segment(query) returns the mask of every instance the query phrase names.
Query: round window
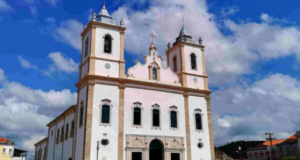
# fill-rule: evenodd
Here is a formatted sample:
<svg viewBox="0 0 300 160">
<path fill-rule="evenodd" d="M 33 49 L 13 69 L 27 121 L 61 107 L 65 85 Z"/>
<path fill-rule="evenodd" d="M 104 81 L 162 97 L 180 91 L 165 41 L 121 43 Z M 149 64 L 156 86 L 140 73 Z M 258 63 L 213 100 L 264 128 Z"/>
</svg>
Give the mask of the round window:
<svg viewBox="0 0 300 160">
<path fill-rule="evenodd" d="M 102 139 L 101 142 L 102 145 L 105 146 L 109 144 L 109 141 L 106 139 Z"/>
<path fill-rule="evenodd" d="M 198 144 L 198 148 L 202 148 L 203 147 L 203 143 L 199 142 Z"/>
</svg>

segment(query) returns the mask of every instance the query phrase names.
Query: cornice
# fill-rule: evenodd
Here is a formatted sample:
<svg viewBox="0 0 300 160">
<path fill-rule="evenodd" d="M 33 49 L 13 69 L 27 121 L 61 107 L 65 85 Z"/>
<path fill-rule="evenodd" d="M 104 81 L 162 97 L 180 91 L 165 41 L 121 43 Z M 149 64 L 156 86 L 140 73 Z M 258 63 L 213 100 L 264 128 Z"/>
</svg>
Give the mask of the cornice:
<svg viewBox="0 0 300 160">
<path fill-rule="evenodd" d="M 124 34 L 126 29 L 125 27 L 117 26 L 109 24 L 99 22 L 95 21 L 90 21 L 88 25 L 83 31 L 81 34 L 82 37 L 84 37 L 88 31 L 92 29 L 94 27 L 100 26 L 103 27 L 111 29 L 117 30 L 122 34 Z"/>
</svg>

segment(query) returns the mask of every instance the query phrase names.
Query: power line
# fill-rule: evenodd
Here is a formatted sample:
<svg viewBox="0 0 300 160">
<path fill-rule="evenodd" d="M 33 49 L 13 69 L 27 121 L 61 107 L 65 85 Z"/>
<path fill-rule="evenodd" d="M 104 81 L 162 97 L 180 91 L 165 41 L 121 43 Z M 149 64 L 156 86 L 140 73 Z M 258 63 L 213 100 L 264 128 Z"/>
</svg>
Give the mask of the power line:
<svg viewBox="0 0 300 160">
<path fill-rule="evenodd" d="M 273 147 L 272 140 L 275 140 L 275 138 L 272 138 L 273 133 L 266 133 L 264 134 L 269 136 L 270 137 L 265 139 L 268 141 L 270 141 L 270 142 L 271 148 L 270 146 L 271 152 L 271 160 L 273 159 Z"/>
</svg>

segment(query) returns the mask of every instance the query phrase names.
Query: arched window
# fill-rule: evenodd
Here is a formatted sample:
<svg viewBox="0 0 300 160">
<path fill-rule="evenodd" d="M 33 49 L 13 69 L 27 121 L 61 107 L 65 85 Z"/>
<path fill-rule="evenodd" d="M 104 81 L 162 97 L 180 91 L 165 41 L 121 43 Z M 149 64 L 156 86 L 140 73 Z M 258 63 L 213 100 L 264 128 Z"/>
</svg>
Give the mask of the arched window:
<svg viewBox="0 0 300 160">
<path fill-rule="evenodd" d="M 193 53 L 191 55 L 191 65 L 192 69 L 197 69 L 196 55 Z"/>
<path fill-rule="evenodd" d="M 286 147 L 286 155 L 289 156 L 291 155 L 291 151 L 290 147 Z"/>
<path fill-rule="evenodd" d="M 72 120 L 71 130 L 74 130 L 74 124 L 75 126 L 74 120 Z"/>
<path fill-rule="evenodd" d="M 112 49 L 112 37 L 111 36 L 107 34 L 106 36 L 105 34 L 104 41 L 104 52 L 109 53 L 111 53 Z"/>
<path fill-rule="evenodd" d="M 156 109 L 153 109 L 152 113 L 153 111 L 153 121 L 152 122 L 154 127 L 159 127 L 160 125 L 160 110 Z"/>
<path fill-rule="evenodd" d="M 133 124 L 136 125 L 141 125 L 141 108 L 137 107 L 135 107 L 134 109 L 134 113 L 133 117 L 134 115 L 134 119 L 133 122 L 134 120 Z"/>
<path fill-rule="evenodd" d="M 177 70 L 177 58 L 175 56 L 173 59 L 173 64 L 174 72 L 178 71 Z"/>
<path fill-rule="evenodd" d="M 178 112 L 177 107 L 173 105 L 174 106 L 170 106 L 169 108 L 170 124 L 170 129 L 176 130 L 177 128 L 178 130 Z"/>
<path fill-rule="evenodd" d="M 69 124 L 67 122 L 66 127 L 66 133 L 68 133 L 69 129 Z"/>
<path fill-rule="evenodd" d="M 203 130 L 202 121 L 202 113 L 201 109 L 198 108 L 194 110 L 195 114 L 194 112 L 195 120 L 195 125 L 196 131 L 202 131 Z"/>
<path fill-rule="evenodd" d="M 196 126 L 197 131 L 198 130 L 202 130 L 202 125 L 201 114 L 197 113 L 196 115 L 195 113 Z"/>
<path fill-rule="evenodd" d="M 298 154 L 298 150 L 297 147 L 294 147 L 293 150 L 293 155 L 297 155 Z"/>
<path fill-rule="evenodd" d="M 79 115 L 80 114 L 79 122 L 79 126 L 80 128 L 83 124 L 83 110 L 84 112 L 83 100 L 80 105 L 80 111 Z"/>
<path fill-rule="evenodd" d="M 89 38 L 87 36 L 85 43 L 85 48 L 84 53 L 85 57 L 87 57 L 89 48 Z"/>
<path fill-rule="evenodd" d="M 171 128 L 177 128 L 177 112 L 176 111 L 172 111 L 170 112 L 171 120 Z"/>
<path fill-rule="evenodd" d="M 279 152 L 280 156 L 283 156 L 283 149 L 281 148 L 279 148 Z"/>
<path fill-rule="evenodd" d="M 57 138 L 59 138 L 59 133 L 60 133 L 58 128 L 57 133 Z"/>
<path fill-rule="evenodd" d="M 101 103 L 99 107 L 100 107 L 100 125 L 106 126 L 110 126 L 111 124 L 111 120 L 110 120 L 112 112 L 112 108 L 113 106 L 111 104 L 111 100 L 107 99 L 103 99 L 102 101 L 101 99 Z"/>
<path fill-rule="evenodd" d="M 103 105 L 102 108 L 102 116 L 101 123 L 109 123 L 110 117 L 110 106 L 108 105 Z"/>
<path fill-rule="evenodd" d="M 155 67 L 153 67 L 152 71 L 153 69 L 153 80 L 157 80 L 157 68 Z"/>
</svg>

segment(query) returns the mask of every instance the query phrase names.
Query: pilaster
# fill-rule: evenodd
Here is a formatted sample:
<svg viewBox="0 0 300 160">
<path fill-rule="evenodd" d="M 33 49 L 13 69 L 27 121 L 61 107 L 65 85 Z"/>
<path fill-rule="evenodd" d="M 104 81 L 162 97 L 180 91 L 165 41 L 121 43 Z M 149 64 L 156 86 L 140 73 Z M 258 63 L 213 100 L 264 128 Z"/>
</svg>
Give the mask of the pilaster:
<svg viewBox="0 0 300 160">
<path fill-rule="evenodd" d="M 120 31 L 120 56 L 119 71 L 119 77 L 121 78 L 125 78 L 125 67 L 124 52 L 124 37 L 125 31 Z"/>
<path fill-rule="evenodd" d="M 184 95 L 184 101 L 185 117 L 186 133 L 186 140 L 187 156 L 187 160 L 191 160 L 191 147 L 190 132 L 190 128 L 189 113 L 189 102 L 188 100 L 189 96 L 187 92 L 184 92 L 183 97 Z"/>
<path fill-rule="evenodd" d="M 118 135 L 119 133 L 118 138 L 118 160 L 123 160 L 123 155 L 124 149 L 123 151 L 124 146 L 123 148 L 124 134 L 124 93 L 125 87 L 126 87 L 124 83 L 120 83 L 119 86 L 119 130 Z"/>
<path fill-rule="evenodd" d="M 212 127 L 211 112 L 210 102 L 210 98 L 211 97 L 207 96 L 204 98 L 206 99 L 207 107 L 208 124 L 209 128 L 209 134 L 210 146 L 211 156 L 211 160 L 215 160 L 214 146 L 213 131 Z"/>
<path fill-rule="evenodd" d="M 94 83 L 88 81 L 87 88 L 87 98 L 86 113 L 85 128 L 84 145 L 83 160 L 90 160 L 91 142 L 92 121 L 93 107 L 93 101 L 94 87 Z"/>
</svg>

